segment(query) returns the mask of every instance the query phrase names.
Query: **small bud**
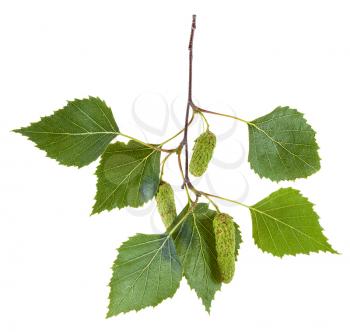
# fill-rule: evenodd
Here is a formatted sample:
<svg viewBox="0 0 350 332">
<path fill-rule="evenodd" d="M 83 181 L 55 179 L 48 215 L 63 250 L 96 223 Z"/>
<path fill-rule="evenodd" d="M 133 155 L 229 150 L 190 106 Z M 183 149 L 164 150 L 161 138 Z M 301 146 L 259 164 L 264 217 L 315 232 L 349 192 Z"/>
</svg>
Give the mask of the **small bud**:
<svg viewBox="0 0 350 332">
<path fill-rule="evenodd" d="M 224 213 L 218 213 L 215 217 L 213 221 L 213 225 L 216 243 L 216 247 L 218 266 L 220 271 L 221 279 L 224 283 L 228 283 L 232 280 L 235 270 L 235 227 L 233 222 L 233 218 L 229 215 Z"/>
<path fill-rule="evenodd" d="M 171 185 L 166 182 L 162 182 L 159 186 L 158 191 L 156 195 L 156 199 L 158 211 L 165 226 L 167 228 L 171 225 L 177 214 L 176 212 L 176 208 L 173 189 L 172 189 Z"/>
<path fill-rule="evenodd" d="M 203 133 L 195 140 L 195 144 L 193 150 L 192 157 L 190 162 L 189 169 L 190 173 L 195 176 L 202 176 L 207 169 L 209 163 L 212 157 L 213 153 L 216 143 L 216 135 L 208 130 Z"/>
</svg>

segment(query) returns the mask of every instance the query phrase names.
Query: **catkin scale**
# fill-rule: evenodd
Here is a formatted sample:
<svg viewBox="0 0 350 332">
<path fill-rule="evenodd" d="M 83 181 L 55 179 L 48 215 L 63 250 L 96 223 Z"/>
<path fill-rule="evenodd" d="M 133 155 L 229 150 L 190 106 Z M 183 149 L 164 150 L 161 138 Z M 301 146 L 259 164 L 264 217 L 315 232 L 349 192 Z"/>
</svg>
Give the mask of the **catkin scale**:
<svg viewBox="0 0 350 332">
<path fill-rule="evenodd" d="M 235 227 L 233 222 L 233 218 L 229 215 L 224 213 L 218 213 L 214 218 L 213 222 L 213 226 L 215 237 L 216 246 L 217 258 L 218 265 L 222 282 L 229 283 L 232 279 L 234 274 L 235 268 Z"/>
<path fill-rule="evenodd" d="M 167 228 L 171 225 L 177 214 L 176 213 L 176 208 L 173 189 L 172 189 L 171 185 L 166 182 L 162 182 L 159 186 L 158 191 L 155 198 L 156 198 L 157 205 L 158 211 L 165 226 Z"/>
<path fill-rule="evenodd" d="M 216 145 L 216 135 L 208 130 L 203 133 L 195 140 L 195 144 L 193 148 L 193 151 L 190 163 L 189 168 L 190 173 L 195 176 L 202 176 L 207 169 L 209 163 L 212 157 L 214 149 Z"/>
</svg>

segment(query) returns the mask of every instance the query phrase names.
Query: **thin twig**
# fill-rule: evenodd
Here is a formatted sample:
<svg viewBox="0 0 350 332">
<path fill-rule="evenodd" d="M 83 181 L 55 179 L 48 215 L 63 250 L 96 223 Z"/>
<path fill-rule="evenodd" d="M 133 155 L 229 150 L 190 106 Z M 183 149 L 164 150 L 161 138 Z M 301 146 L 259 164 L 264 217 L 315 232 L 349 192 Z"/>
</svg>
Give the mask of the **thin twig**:
<svg viewBox="0 0 350 332">
<path fill-rule="evenodd" d="M 188 200 L 188 202 L 192 202 L 191 197 L 189 193 L 189 189 L 187 184 L 185 180 L 185 175 L 183 170 L 181 158 L 182 146 L 179 146 L 177 153 L 178 157 L 178 164 L 181 176 L 182 176 L 183 182 L 183 187 L 185 188 Z M 192 191 L 192 188 L 191 189 Z"/>
<path fill-rule="evenodd" d="M 209 128 L 209 124 L 203 113 L 218 115 L 235 119 L 244 122 L 249 125 L 252 125 L 252 123 L 237 117 L 231 115 L 205 110 L 195 105 L 192 99 L 192 80 L 193 44 L 194 34 L 196 27 L 196 15 L 192 15 L 192 21 L 190 39 L 188 48 L 189 52 L 189 70 L 188 93 L 185 122 L 184 128 L 168 140 L 163 143 L 162 145 L 179 135 L 183 130 L 184 136 L 177 149 L 178 165 L 183 181 L 182 187 L 186 190 L 188 201 L 192 203 L 192 209 L 202 195 L 213 205 L 217 212 L 221 212 L 218 206 L 212 198 L 224 200 L 243 206 L 247 208 L 253 208 L 249 206 L 234 200 L 233 200 L 216 195 L 207 193 L 199 190 L 194 187 L 189 178 L 188 148 L 188 128 L 193 119 L 195 113 L 199 113 L 207 126 L 207 130 Z M 185 149 L 185 170 L 182 165 L 181 154 L 183 149 Z M 195 204 L 191 199 L 189 191 L 191 191 L 196 197 Z M 189 122 L 189 112 L 191 108 L 193 111 L 191 120 Z"/>
<path fill-rule="evenodd" d="M 184 131 L 184 136 L 181 144 L 185 149 L 185 163 L 184 178 L 184 182 L 182 186 L 183 188 L 190 183 L 188 172 L 188 132 L 189 116 L 189 112 L 192 102 L 192 71 L 193 49 L 193 44 L 194 34 L 196 27 L 196 15 L 192 15 L 192 21 L 190 39 L 188 48 L 189 52 L 189 71 L 188 92 L 188 96 L 186 108 L 186 113 Z"/>
</svg>

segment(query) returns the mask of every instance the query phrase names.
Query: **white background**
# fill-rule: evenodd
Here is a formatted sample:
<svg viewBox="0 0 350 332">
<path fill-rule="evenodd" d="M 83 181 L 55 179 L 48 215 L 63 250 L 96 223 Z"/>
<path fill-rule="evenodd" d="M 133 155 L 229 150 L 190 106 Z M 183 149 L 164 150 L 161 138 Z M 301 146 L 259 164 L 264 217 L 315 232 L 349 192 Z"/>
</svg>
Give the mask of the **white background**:
<svg viewBox="0 0 350 332">
<path fill-rule="evenodd" d="M 350 11 L 346 1 L 260 1 L 114 1 L 37 1 L 0 1 L 0 205 L 0 332 L 109 331 L 141 330 L 166 331 L 193 330 L 273 331 L 349 331 L 350 228 L 349 223 L 349 152 L 347 135 L 350 117 L 349 100 L 350 66 Z M 230 120 L 209 116 L 213 130 L 220 134 L 230 130 L 230 138 L 222 138 L 208 173 L 216 193 L 233 198 L 241 196 L 246 204 L 253 204 L 281 186 L 291 185 L 299 189 L 314 203 L 326 236 L 341 255 L 317 254 L 279 259 L 263 253 L 252 243 L 249 212 L 240 207 L 223 205 L 223 210 L 232 214 L 241 227 L 244 239 L 234 280 L 217 293 L 210 317 L 184 280 L 173 299 L 167 300 L 157 307 L 105 319 L 111 265 L 116 255 L 115 249 L 130 236 L 138 232 L 162 232 L 153 202 L 138 210 L 124 209 L 89 217 L 95 191 L 94 163 L 80 170 L 59 165 L 21 136 L 10 132 L 58 109 L 68 100 L 92 95 L 101 97 L 111 106 L 120 129 L 128 134 L 154 142 L 163 140 L 177 129 L 175 118 L 183 121 L 187 78 L 187 46 L 192 12 L 199 15 L 195 43 L 194 94 L 200 105 L 218 111 L 234 111 L 238 116 L 251 120 L 272 111 L 277 105 L 289 105 L 303 112 L 316 131 L 322 158 L 321 171 L 305 180 L 278 184 L 262 180 L 251 171 L 247 162 L 247 129 L 240 122 L 233 129 Z M 167 167 L 166 179 L 178 185 L 176 166 Z M 207 177 L 196 185 L 202 189 L 208 188 Z M 139 124 L 140 120 L 157 127 L 159 131 Z M 193 127 L 192 137 L 197 136 L 200 122 Z M 183 193 L 177 192 L 179 206 L 183 201 Z M 232 163 L 232 167 L 222 166 L 218 160 Z"/>
</svg>

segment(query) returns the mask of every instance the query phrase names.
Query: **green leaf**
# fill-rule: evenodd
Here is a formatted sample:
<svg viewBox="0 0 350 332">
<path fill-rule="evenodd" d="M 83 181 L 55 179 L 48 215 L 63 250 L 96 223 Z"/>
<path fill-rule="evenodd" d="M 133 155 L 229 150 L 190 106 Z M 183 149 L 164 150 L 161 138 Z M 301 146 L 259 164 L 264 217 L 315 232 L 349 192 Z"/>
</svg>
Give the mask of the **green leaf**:
<svg viewBox="0 0 350 332">
<path fill-rule="evenodd" d="M 100 98 L 90 97 L 87 99 L 69 101 L 67 105 L 50 116 L 42 117 L 40 121 L 27 126 L 13 131 L 26 136 L 35 143 L 37 147 L 45 151 L 48 157 L 55 159 L 61 164 L 69 166 L 76 166 L 81 167 L 87 165 L 98 158 L 106 148 L 113 138 L 117 136 L 119 130 L 114 119 L 110 108 Z"/>
<path fill-rule="evenodd" d="M 302 113 L 288 107 L 277 107 L 274 111 L 249 123 L 249 154 L 248 159 L 252 168 L 259 176 L 268 178 L 274 181 L 289 180 L 293 180 L 299 178 L 305 178 L 316 172 L 320 169 L 320 158 L 318 154 L 318 146 L 315 137 L 315 132 L 309 124 L 305 120 Z"/>
<path fill-rule="evenodd" d="M 170 235 L 166 234 L 156 234 L 150 235 L 142 234 L 138 234 L 122 244 L 119 250 L 119 254 L 113 266 L 113 275 L 110 283 L 109 310 L 106 317 L 113 316 L 133 310 L 137 311 L 148 306 L 156 306 L 165 299 L 173 296 L 179 286 L 182 276 L 182 267 L 176 253 L 173 241 Z"/>
<path fill-rule="evenodd" d="M 195 290 L 198 296 L 209 313 L 210 309 L 211 303 L 214 298 L 216 291 L 220 290 L 221 285 L 216 255 L 215 240 L 213 229 L 213 220 L 216 212 L 209 210 L 207 204 L 200 203 L 190 212 L 187 205 L 174 222 L 176 224 L 182 219 L 184 219 L 179 229 L 175 230 L 173 236 L 177 252 L 184 269 L 184 274 L 190 287 Z"/>
<path fill-rule="evenodd" d="M 322 232 L 322 229 L 318 221 L 320 219 L 313 209 L 313 204 L 308 201 L 308 199 L 302 196 L 299 191 L 292 188 L 283 188 L 276 191 L 250 208 L 253 225 L 253 237 L 257 246 L 262 250 L 277 256 L 281 257 L 285 255 L 308 254 L 308 253 L 322 251 L 326 252 L 337 253 L 331 246 Z"/>
<path fill-rule="evenodd" d="M 102 156 L 101 160 L 96 172 L 98 180 L 97 185 L 97 192 L 95 198 L 96 201 L 92 213 L 98 213 L 104 210 L 110 210 L 116 207 L 121 208 L 128 206 L 134 207 L 138 207 L 153 198 L 156 193 L 159 184 L 160 170 L 160 151 L 151 148 L 131 140 L 127 144 L 119 142 L 110 145 Z"/>
</svg>

